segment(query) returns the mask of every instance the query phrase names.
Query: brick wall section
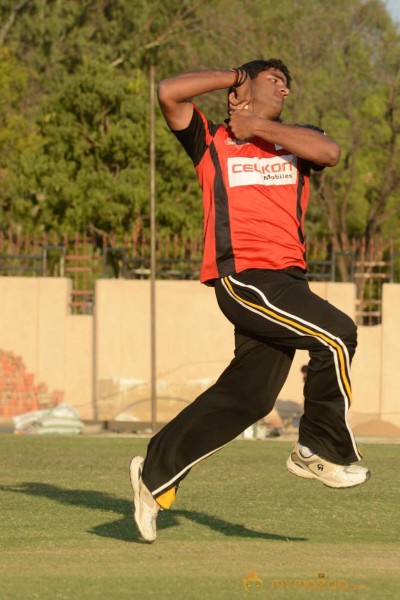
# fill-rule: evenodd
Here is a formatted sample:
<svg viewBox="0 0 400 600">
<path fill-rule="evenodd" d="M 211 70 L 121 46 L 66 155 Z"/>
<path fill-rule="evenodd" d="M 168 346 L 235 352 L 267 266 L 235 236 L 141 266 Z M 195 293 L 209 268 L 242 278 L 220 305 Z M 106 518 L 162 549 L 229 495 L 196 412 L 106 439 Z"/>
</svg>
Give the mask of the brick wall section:
<svg viewBox="0 0 400 600">
<path fill-rule="evenodd" d="M 46 383 L 42 382 L 35 384 L 34 378 L 34 374 L 27 372 L 26 368 L 21 357 L 15 355 L 10 351 L 0 350 L 0 417 L 12 417 L 30 411 L 44 409 L 55 406 L 64 400 L 64 391 L 57 390 L 49 393 Z"/>
</svg>

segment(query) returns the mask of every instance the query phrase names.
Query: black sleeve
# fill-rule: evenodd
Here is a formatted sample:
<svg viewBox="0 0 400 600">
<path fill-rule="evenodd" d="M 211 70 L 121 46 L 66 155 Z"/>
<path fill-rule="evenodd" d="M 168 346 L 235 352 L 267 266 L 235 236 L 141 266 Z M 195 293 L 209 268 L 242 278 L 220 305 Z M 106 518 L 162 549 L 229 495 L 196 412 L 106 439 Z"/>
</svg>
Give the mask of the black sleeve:
<svg viewBox="0 0 400 600">
<path fill-rule="evenodd" d="M 206 136 L 206 126 L 198 111 L 194 107 L 191 121 L 187 128 L 182 130 L 172 130 L 172 132 L 176 137 L 192 160 L 195 166 L 198 165 L 207 149 Z M 211 134 L 214 135 L 218 126 L 207 120 L 207 125 Z"/>
</svg>

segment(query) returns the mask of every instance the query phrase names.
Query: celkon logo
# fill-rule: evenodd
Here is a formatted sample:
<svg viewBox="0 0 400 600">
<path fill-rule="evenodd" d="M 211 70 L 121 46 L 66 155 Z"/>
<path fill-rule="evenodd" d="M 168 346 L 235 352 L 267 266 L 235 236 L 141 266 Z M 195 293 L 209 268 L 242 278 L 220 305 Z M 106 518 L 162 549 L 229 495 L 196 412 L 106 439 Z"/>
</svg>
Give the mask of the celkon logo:
<svg viewBox="0 0 400 600">
<path fill-rule="evenodd" d="M 228 174 L 230 187 L 249 185 L 286 185 L 295 184 L 297 181 L 296 157 L 292 155 L 286 155 L 268 158 L 248 157 L 242 157 L 228 158 Z"/>
</svg>

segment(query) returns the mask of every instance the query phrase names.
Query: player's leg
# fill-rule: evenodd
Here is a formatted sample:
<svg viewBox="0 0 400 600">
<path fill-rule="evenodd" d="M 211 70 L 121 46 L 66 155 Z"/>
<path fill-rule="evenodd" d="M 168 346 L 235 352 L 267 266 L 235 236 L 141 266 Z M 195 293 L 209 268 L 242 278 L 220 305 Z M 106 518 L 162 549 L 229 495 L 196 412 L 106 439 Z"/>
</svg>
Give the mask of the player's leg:
<svg viewBox="0 0 400 600">
<path fill-rule="evenodd" d="M 156 539 L 156 519 L 160 507 L 169 508 L 175 498 L 177 487 L 192 467 L 214 453 L 236 437 L 246 428 L 270 412 L 289 371 L 294 352 L 290 349 L 278 349 L 236 332 L 235 339 L 235 357 L 213 386 L 204 392 L 152 438 L 148 446 L 146 460 L 136 456 L 131 463 L 131 479 L 134 495 L 134 517 L 140 533 L 145 540 L 151 542 Z"/>
<path fill-rule="evenodd" d="M 169 490 L 176 487 L 194 465 L 221 448 L 235 438 L 245 429 L 271 411 L 281 388 L 287 376 L 295 351 L 275 348 L 237 333 L 235 357 L 213 386 L 209 388 L 183 410 L 157 434 L 150 440 L 143 469 L 143 480 L 152 493 L 162 503 L 162 496 Z"/>
<path fill-rule="evenodd" d="M 347 415 L 351 400 L 350 365 L 356 346 L 356 326 L 349 317 L 310 291 L 305 275 L 299 271 L 277 272 L 262 272 L 250 271 L 226 278 L 221 282 L 232 303 L 224 302 L 223 309 L 227 317 L 233 321 L 237 304 L 248 312 L 247 333 L 253 335 L 257 334 L 275 344 L 281 344 L 287 347 L 309 350 L 310 360 L 305 391 L 305 411 L 300 424 L 300 443 L 334 464 L 345 465 L 358 461 L 361 457 L 347 419 Z M 353 466 L 351 473 L 359 472 L 359 480 L 354 485 L 367 479 L 367 469 Z M 346 475 L 349 482 L 352 476 L 349 471 Z"/>
</svg>

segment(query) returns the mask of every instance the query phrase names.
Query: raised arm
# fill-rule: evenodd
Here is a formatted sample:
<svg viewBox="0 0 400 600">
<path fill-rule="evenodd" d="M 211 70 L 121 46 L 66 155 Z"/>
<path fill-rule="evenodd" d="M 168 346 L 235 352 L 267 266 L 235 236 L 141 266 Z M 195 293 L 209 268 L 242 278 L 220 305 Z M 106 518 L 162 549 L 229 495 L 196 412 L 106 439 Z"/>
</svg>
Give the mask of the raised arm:
<svg viewBox="0 0 400 600">
<path fill-rule="evenodd" d="M 326 135 L 312 129 L 295 125 L 288 125 L 259 116 L 247 110 L 242 110 L 231 115 L 229 127 L 233 135 L 239 139 L 246 139 L 256 136 L 272 143 L 280 145 L 299 157 L 322 166 L 329 167 L 333 167 L 338 163 L 340 156 L 340 149 L 339 145 Z"/>
<path fill-rule="evenodd" d="M 193 108 L 188 99 L 217 90 L 229 88 L 238 83 L 238 72 L 234 69 L 229 70 L 209 70 L 184 73 L 175 77 L 163 80 L 158 84 L 158 98 L 160 106 L 167 123 L 171 129 L 178 130 L 185 129 L 191 121 Z"/>
</svg>

